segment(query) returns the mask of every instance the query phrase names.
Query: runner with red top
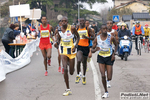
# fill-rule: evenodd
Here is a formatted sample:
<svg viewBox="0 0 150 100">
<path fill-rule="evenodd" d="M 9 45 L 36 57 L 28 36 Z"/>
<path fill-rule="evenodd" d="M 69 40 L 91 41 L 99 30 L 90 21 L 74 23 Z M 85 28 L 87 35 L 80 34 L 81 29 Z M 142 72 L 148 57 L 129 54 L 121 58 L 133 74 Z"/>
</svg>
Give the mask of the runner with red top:
<svg viewBox="0 0 150 100">
<path fill-rule="evenodd" d="M 39 28 L 40 36 L 41 36 L 40 40 L 39 47 L 41 50 L 42 54 L 44 58 L 44 62 L 46 73 L 45 71 L 45 76 L 49 75 L 48 74 L 47 67 L 47 63 L 50 67 L 51 63 L 51 57 L 52 45 L 50 39 L 51 37 L 52 39 L 51 31 L 53 31 L 53 30 L 52 26 L 47 23 L 47 19 L 46 16 L 42 16 L 41 20 L 42 22 L 42 23 Z"/>
</svg>

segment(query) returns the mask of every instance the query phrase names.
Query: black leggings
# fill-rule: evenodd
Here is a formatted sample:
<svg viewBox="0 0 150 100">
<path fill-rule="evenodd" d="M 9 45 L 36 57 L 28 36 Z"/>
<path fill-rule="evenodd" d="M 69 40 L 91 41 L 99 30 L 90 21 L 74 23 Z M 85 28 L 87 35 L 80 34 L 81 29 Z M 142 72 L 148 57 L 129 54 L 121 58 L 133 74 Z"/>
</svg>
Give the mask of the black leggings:
<svg viewBox="0 0 150 100">
<path fill-rule="evenodd" d="M 8 44 L 11 42 L 7 40 L 2 40 L 2 42 L 5 48 L 5 50 L 9 55 L 10 46 Z"/>
</svg>

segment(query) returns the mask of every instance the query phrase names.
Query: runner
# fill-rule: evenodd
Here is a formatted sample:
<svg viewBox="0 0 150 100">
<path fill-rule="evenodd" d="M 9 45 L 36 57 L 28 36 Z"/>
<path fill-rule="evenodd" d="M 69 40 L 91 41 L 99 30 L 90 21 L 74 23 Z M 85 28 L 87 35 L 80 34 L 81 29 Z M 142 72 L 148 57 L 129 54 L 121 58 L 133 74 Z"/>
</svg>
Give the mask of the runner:
<svg viewBox="0 0 150 100">
<path fill-rule="evenodd" d="M 39 47 L 41 50 L 42 54 L 44 58 L 44 62 L 46 73 L 45 71 L 45 76 L 49 75 L 48 74 L 47 67 L 47 63 L 50 67 L 51 63 L 51 59 L 52 45 L 50 41 L 50 38 L 52 38 L 51 32 L 53 29 L 51 25 L 47 24 L 47 20 L 46 16 L 42 16 L 41 20 L 42 22 L 41 26 L 40 24 L 39 31 L 41 36 L 40 40 Z"/>
<path fill-rule="evenodd" d="M 91 29 L 90 28 L 85 26 L 85 22 L 84 18 L 80 18 L 80 26 L 78 28 L 78 32 L 80 36 L 80 40 L 78 44 L 77 53 L 77 74 L 76 78 L 75 83 L 79 83 L 79 82 L 81 78 L 80 77 L 79 71 L 80 73 L 80 65 L 82 61 L 83 64 L 83 71 L 82 84 L 85 85 L 86 83 L 86 79 L 85 74 L 86 76 L 87 62 L 87 58 L 90 50 L 89 47 L 89 40 L 94 40 L 94 36 Z"/>
<path fill-rule="evenodd" d="M 58 50 L 58 61 L 59 65 L 58 72 L 61 72 L 61 57 L 59 49 Z M 58 34 L 56 34 L 57 30 L 59 32 L 61 32 L 61 29 L 62 23 L 60 19 L 59 24 L 56 29 L 55 32 L 55 39 L 56 39 Z M 62 66 L 62 74 L 64 74 L 64 70 Z"/>
<path fill-rule="evenodd" d="M 115 53 L 117 50 L 117 44 L 116 40 L 113 35 L 108 34 L 107 30 L 107 26 L 106 25 L 102 25 L 101 28 L 101 33 L 102 34 L 98 35 L 97 36 L 93 42 L 92 53 L 96 53 L 94 52 L 98 51 L 97 61 L 99 65 L 99 68 L 101 73 L 102 81 L 105 91 L 104 96 L 103 94 L 102 98 L 108 98 L 109 96 L 106 83 L 105 69 L 107 72 L 107 79 L 109 82 L 112 78 L 113 66 L 113 62 L 115 59 Z M 115 46 L 115 48 L 114 53 L 112 47 L 112 42 Z"/>
<path fill-rule="evenodd" d="M 107 21 L 107 34 L 114 36 L 114 37 L 116 40 L 117 44 L 119 44 L 118 32 L 116 30 L 112 29 L 113 23 L 112 21 Z M 107 87 L 110 88 L 111 87 L 110 82 L 111 81 L 107 80 Z M 115 50 L 115 46 L 113 44 L 112 49 L 113 47 L 113 53 Z M 99 36 L 101 34 L 101 30 L 98 34 Z M 114 65 L 115 60 L 111 62 L 113 63 Z M 107 71 L 106 74 L 107 76 Z M 116 52 L 115 51 L 115 53 L 116 53 Z M 112 66 L 113 66 L 113 65 L 112 64 Z"/>
<path fill-rule="evenodd" d="M 89 63 L 92 56 L 92 54 L 91 50 L 93 43 L 92 45 L 92 40 L 90 40 L 89 47 L 90 47 L 90 51 L 88 57 L 88 61 Z M 90 24 L 88 20 L 86 20 L 85 25 L 87 27 L 91 28 L 92 32 L 94 35 L 95 37 L 95 32 L 93 28 L 90 27 Z"/>
<path fill-rule="evenodd" d="M 63 93 L 63 96 L 67 96 L 72 94 L 71 89 L 70 91 L 69 83 L 68 70 L 67 65 L 69 65 L 69 70 L 71 75 L 73 75 L 74 71 L 75 60 L 76 54 L 76 49 L 78 45 L 77 45 L 79 41 L 80 37 L 79 39 L 79 35 L 76 29 L 74 29 L 76 28 L 70 25 L 68 25 L 68 19 L 67 17 L 63 17 L 61 21 L 62 23 L 62 25 L 61 30 L 63 31 L 59 31 L 57 30 L 56 34 L 58 34 L 57 39 L 57 41 L 54 46 L 57 48 L 59 47 L 57 46 L 59 46 L 62 62 L 64 69 L 64 77 L 66 85 L 67 88 L 65 93 Z M 60 43 L 60 47 L 59 45 Z"/>
</svg>

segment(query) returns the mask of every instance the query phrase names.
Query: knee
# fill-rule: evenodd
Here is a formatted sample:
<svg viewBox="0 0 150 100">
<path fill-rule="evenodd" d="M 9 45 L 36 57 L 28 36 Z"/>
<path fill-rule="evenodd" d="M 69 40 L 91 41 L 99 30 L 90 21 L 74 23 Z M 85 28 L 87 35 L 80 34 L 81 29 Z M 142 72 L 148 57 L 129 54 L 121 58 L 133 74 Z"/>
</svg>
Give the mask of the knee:
<svg viewBox="0 0 150 100">
<path fill-rule="evenodd" d="M 78 59 L 77 64 L 80 64 L 82 62 L 79 60 Z"/>
<path fill-rule="evenodd" d="M 68 71 L 67 67 L 64 67 L 64 72 L 67 73 L 68 73 Z"/>
<path fill-rule="evenodd" d="M 104 75 L 102 75 L 102 79 L 106 79 L 106 76 Z"/>
<path fill-rule="evenodd" d="M 74 72 L 70 72 L 70 75 L 73 75 Z"/>
<path fill-rule="evenodd" d="M 47 61 L 47 57 L 44 57 L 44 61 Z"/>
<path fill-rule="evenodd" d="M 50 54 L 49 56 L 48 54 L 47 58 L 51 58 Z"/>
</svg>

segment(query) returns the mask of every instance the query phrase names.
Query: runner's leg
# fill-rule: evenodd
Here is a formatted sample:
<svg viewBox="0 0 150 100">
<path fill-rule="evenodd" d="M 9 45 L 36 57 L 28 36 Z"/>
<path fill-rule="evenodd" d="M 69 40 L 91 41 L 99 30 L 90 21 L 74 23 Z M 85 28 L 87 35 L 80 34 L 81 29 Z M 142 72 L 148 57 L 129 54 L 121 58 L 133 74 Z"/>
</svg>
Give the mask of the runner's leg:
<svg viewBox="0 0 150 100">
<path fill-rule="evenodd" d="M 70 89 L 69 84 L 68 78 L 69 80 L 68 74 L 68 70 L 67 66 L 68 62 L 68 57 L 64 55 L 61 55 L 63 67 L 64 69 L 64 77 L 67 89 Z"/>
<path fill-rule="evenodd" d="M 77 75 L 79 75 L 81 62 L 82 60 L 83 55 L 82 51 L 78 51 L 77 54 Z"/>
<path fill-rule="evenodd" d="M 47 72 L 47 54 L 45 49 L 40 51 L 42 52 L 42 54 L 44 58 L 44 61 L 45 69 Z"/>
<path fill-rule="evenodd" d="M 75 62 L 75 58 L 71 59 L 69 61 L 69 66 L 70 70 L 69 68 L 70 74 L 70 75 L 74 75 L 73 74 L 75 70 L 74 68 Z"/>
<path fill-rule="evenodd" d="M 83 64 L 83 75 L 85 76 L 86 75 L 87 63 L 87 58 L 89 57 L 83 56 L 82 62 Z"/>
<path fill-rule="evenodd" d="M 109 92 L 107 90 L 106 82 L 105 69 L 105 64 L 103 64 L 99 63 L 99 67 L 102 79 L 103 86 L 105 90 L 105 92 Z"/>
<path fill-rule="evenodd" d="M 110 81 L 112 80 L 113 68 L 114 67 L 110 65 L 106 65 L 107 71 L 107 80 Z"/>
</svg>

